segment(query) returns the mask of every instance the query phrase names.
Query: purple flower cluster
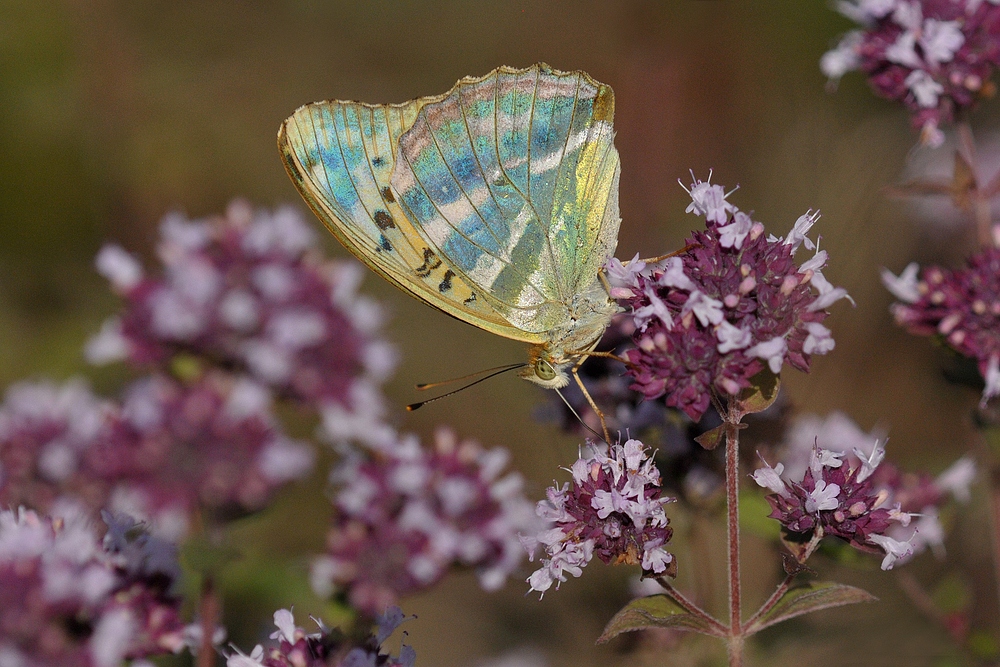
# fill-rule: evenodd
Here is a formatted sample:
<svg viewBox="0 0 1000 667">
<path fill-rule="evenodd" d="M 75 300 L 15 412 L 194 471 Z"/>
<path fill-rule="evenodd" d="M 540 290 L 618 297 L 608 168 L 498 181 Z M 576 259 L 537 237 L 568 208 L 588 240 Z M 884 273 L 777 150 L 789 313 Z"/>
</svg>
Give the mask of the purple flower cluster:
<svg viewBox="0 0 1000 667">
<path fill-rule="evenodd" d="M 538 547 L 542 547 L 541 567 L 528 578 L 531 589 L 544 594 L 554 583 L 557 589 L 567 578 L 567 573 L 579 578 L 583 568 L 595 555 L 605 563 L 640 565 L 645 573 L 671 576 L 676 570 L 675 558 L 665 548 L 672 534 L 663 506 L 673 499 L 661 496 L 659 473 L 641 441 L 629 440 L 624 444 L 611 445 L 606 453 L 592 443 L 592 456 L 581 455 L 571 468 L 573 482 L 547 488 L 547 499 L 537 503 L 536 513 L 550 525 L 534 535 L 522 536 L 522 540 L 533 561 Z"/>
<path fill-rule="evenodd" d="M 193 355 L 211 364 L 250 374 L 255 380 L 284 395 L 331 410 L 335 416 L 379 412 L 380 398 L 376 387 L 391 373 L 397 359 L 393 348 L 376 336 L 383 318 L 378 305 L 356 294 L 362 270 L 355 262 L 320 262 L 313 230 L 293 208 L 282 208 L 273 214 L 252 211 L 245 202 L 233 202 L 224 217 L 190 222 L 177 215 L 168 216 L 162 224 L 158 255 L 165 268 L 161 276 L 148 276 L 139 262 L 117 245 L 103 248 L 96 265 L 126 302 L 124 312 L 108 320 L 87 348 L 88 359 L 96 363 L 123 359 L 140 366 L 167 367 L 178 354 Z M 343 424 L 334 437 L 352 437 L 360 434 L 343 432 Z"/>
<path fill-rule="evenodd" d="M 944 529 L 939 519 L 939 514 L 951 497 L 963 503 L 970 499 L 970 486 L 976 475 L 976 467 L 971 458 L 962 457 L 935 478 L 928 474 L 903 471 L 889 461 L 882 462 L 870 476 L 873 493 L 884 497 L 881 507 L 897 507 L 902 512 L 911 514 L 913 518 L 909 525 L 894 521 L 886 532 L 888 536 L 900 542 L 908 542 L 914 556 L 929 548 L 940 556 L 944 553 Z M 813 415 L 802 415 L 795 420 L 788 432 L 780 454 L 785 479 L 801 480 L 813 462 L 817 446 L 856 467 L 873 458 L 881 448 L 876 443 L 885 440 L 885 432 L 864 432 L 847 416 L 839 412 L 834 412 L 824 418 Z"/>
<path fill-rule="evenodd" d="M 938 335 L 950 347 L 963 356 L 975 359 L 985 384 L 982 396 L 982 405 L 1000 393 L 1000 249 L 990 248 L 972 256 L 964 269 L 952 270 L 931 266 L 920 271 L 917 264 L 911 263 L 898 277 L 887 271 L 883 271 L 883 282 L 899 301 L 890 308 L 897 323 L 915 335 Z"/>
<path fill-rule="evenodd" d="M 693 201 L 686 210 L 706 217 L 706 231 L 692 233 L 682 254 L 649 266 L 635 258 L 626 265 L 613 258 L 607 267 L 613 297 L 631 309 L 636 328 L 633 338 L 636 348 L 627 352 L 632 386 L 650 400 L 665 395 L 667 405 L 679 408 L 696 421 L 708 409 L 713 391 L 732 396 L 750 386 L 750 378 L 767 366 L 776 375 L 784 363 L 807 372 L 811 354 L 824 354 L 835 347 L 830 332 L 822 323 L 828 314 L 825 309 L 848 293 L 842 288 L 834 288 L 820 272 L 827 262 L 827 252 L 821 251 L 806 235 L 819 216 L 815 213 L 800 216 L 786 239 L 764 235 L 764 226 L 731 204 L 723 187 L 695 180 L 689 191 Z M 815 255 L 800 266 L 793 259 L 800 245 L 816 250 Z"/>
<path fill-rule="evenodd" d="M 22 382 L 10 386 L 0 407 L 0 507 L 15 507 L 22 505 L 50 514 L 65 493 L 90 499 L 88 505 L 99 507 L 105 498 L 104 485 L 86 472 L 87 451 L 100 439 L 107 436 L 110 424 L 116 416 L 116 407 L 109 402 L 102 401 L 92 394 L 86 383 L 77 379 L 60 386 L 50 382 Z"/>
<path fill-rule="evenodd" d="M 313 619 L 317 624 L 317 632 L 309 633 L 296 625 L 291 610 L 282 609 L 275 612 L 274 623 L 278 630 L 270 635 L 271 640 L 276 640 L 270 649 L 258 644 L 248 656 L 237 649 L 227 657 L 227 667 L 413 667 L 416 655 L 412 647 L 403 644 L 398 657 L 382 652 L 381 645 L 406 618 L 398 608 L 391 608 L 378 617 L 376 634 L 360 639 L 349 637 L 337 629 L 332 629 Z"/>
<path fill-rule="evenodd" d="M 246 378 L 234 379 L 222 374 L 208 374 L 188 385 L 158 374 L 135 382 L 126 391 L 123 404 L 97 400 L 82 383 L 74 380 L 61 387 L 45 383 L 24 383 L 11 387 L 0 410 L 0 501 L 9 504 L 22 503 L 45 512 L 64 514 L 71 506 L 93 512 L 105 507 L 150 520 L 159 535 L 177 539 L 187 531 L 190 514 L 199 507 L 221 512 L 259 510 L 281 485 L 305 475 L 313 468 L 313 448 L 284 436 L 270 412 L 270 392 Z"/>
<path fill-rule="evenodd" d="M 107 438 L 97 441 L 87 454 L 91 473 L 115 486 L 108 504 L 111 509 L 150 519 L 164 535 L 179 537 L 186 531 L 188 517 L 198 508 L 224 513 L 259 511 L 280 487 L 311 472 L 315 453 L 310 445 L 290 439 L 282 433 L 271 413 L 271 395 L 265 388 L 245 378 L 234 379 L 222 374 L 209 374 L 194 382 L 184 383 L 157 374 L 136 382 L 127 388 L 120 413 Z"/>
<path fill-rule="evenodd" d="M 891 504 L 888 490 L 877 487 L 872 477 L 885 455 L 884 445 L 876 443 L 870 455 L 866 456 L 858 449 L 854 458 L 840 452 L 814 447 L 809 465 L 800 481 L 788 481 L 780 477 L 785 467 L 780 463 L 773 468 L 766 463 L 751 475 L 757 484 L 773 492 L 766 497 L 773 510 L 769 517 L 779 521 L 789 535 L 789 541 L 808 546 L 797 555 L 802 562 L 809 556 L 821 538 L 828 535 L 843 539 L 859 550 L 872 553 L 885 552 L 882 569 L 891 569 L 896 562 L 911 557 L 915 549 L 910 540 L 898 540 L 888 534 L 893 525 L 908 526 L 914 515 L 901 509 L 900 503 Z"/>
<path fill-rule="evenodd" d="M 112 519 L 103 545 L 89 524 L 78 516 L 54 521 L 23 509 L 15 511 L 0 511 L 0 664 L 21 667 L 120 667 L 124 659 L 181 651 L 184 645 L 179 600 L 171 590 L 179 570 L 172 549 L 137 530 L 131 522 Z"/>
<path fill-rule="evenodd" d="M 439 430 L 432 451 L 424 450 L 415 437 L 406 437 L 387 447 L 344 461 L 333 471 L 335 518 L 327 540 L 328 552 L 314 563 L 312 577 L 314 590 L 324 598 L 337 590 L 343 591 L 353 606 L 373 616 L 396 603 L 400 597 L 423 590 L 440 580 L 452 565 L 476 568 L 481 585 L 489 591 L 499 588 L 524 557 L 517 533 L 534 529 L 536 524 L 530 504 L 523 495 L 521 478 L 516 472 L 500 476 L 509 458 L 504 449 L 484 450 L 472 441 L 459 442 L 449 430 Z"/>
<path fill-rule="evenodd" d="M 836 4 L 840 12 L 864 26 L 844 35 L 837 46 L 822 57 L 821 66 L 823 73 L 834 81 L 849 71 L 859 69 L 867 75 L 871 86 L 880 96 L 901 102 L 910 110 L 914 127 L 920 129 L 925 143 L 938 146 L 944 139 L 939 126 L 953 120 L 956 112 L 974 106 L 978 100 L 992 95 L 996 88 L 989 80 L 1000 61 L 1000 4 L 994 0 L 844 0 Z"/>
</svg>

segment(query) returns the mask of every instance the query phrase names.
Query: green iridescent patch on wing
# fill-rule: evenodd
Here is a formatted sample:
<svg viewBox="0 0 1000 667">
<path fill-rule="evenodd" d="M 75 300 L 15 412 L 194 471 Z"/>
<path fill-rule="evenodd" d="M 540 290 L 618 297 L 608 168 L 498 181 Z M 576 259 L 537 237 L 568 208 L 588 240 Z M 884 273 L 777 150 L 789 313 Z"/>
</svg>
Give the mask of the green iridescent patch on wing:
<svg viewBox="0 0 1000 667">
<path fill-rule="evenodd" d="M 524 331 L 545 332 L 566 324 L 566 306 L 578 292 L 595 286 L 599 270 L 613 252 L 619 224 L 617 201 L 618 157 L 612 142 L 613 95 L 609 87 L 598 84 L 581 72 L 561 73 L 539 65 L 526 70 L 500 69 L 483 78 L 462 80 L 446 97 L 421 107 L 411 128 L 401 137 L 392 184 L 410 218 L 442 256 L 506 319 Z"/>
</svg>

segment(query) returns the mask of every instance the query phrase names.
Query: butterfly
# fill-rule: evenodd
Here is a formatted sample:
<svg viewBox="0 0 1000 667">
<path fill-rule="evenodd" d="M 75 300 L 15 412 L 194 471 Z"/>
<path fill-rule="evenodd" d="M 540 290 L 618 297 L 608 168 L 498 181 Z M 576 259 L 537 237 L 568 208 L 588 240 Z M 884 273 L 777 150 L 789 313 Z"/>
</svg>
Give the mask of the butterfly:
<svg viewBox="0 0 1000 667">
<path fill-rule="evenodd" d="M 590 396 L 575 371 L 596 346 L 618 307 L 610 297 L 602 270 L 615 251 L 620 220 L 618 203 L 619 157 L 613 143 L 614 96 L 612 89 L 580 71 L 564 72 L 540 64 L 524 69 L 501 67 L 484 76 L 463 78 L 447 93 L 399 104 L 376 105 L 349 101 L 325 101 L 302 106 L 282 123 L 277 143 L 288 174 L 306 202 L 340 242 L 369 267 L 402 290 L 453 317 L 507 338 L 530 343 L 529 361 L 518 374 L 545 388 L 564 388 L 570 371 L 589 400 Z"/>
</svg>

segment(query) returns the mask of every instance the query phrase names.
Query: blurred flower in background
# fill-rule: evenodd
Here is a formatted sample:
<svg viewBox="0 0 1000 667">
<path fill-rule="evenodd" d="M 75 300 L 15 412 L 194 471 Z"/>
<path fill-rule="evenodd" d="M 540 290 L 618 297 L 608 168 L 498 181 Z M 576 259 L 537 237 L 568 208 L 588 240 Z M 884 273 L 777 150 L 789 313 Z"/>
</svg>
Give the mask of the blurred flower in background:
<svg viewBox="0 0 1000 667">
<path fill-rule="evenodd" d="M 773 510 L 771 517 L 777 519 L 793 535 L 791 541 L 803 544 L 826 535 L 837 536 L 864 551 L 872 551 L 872 544 L 880 547 L 886 554 L 883 569 L 907 560 L 930 547 L 939 557 L 944 555 L 944 529 L 938 517 L 951 498 L 964 503 L 970 499 L 970 486 L 976 478 L 976 467 L 970 457 L 962 457 L 936 477 L 922 472 L 906 472 L 885 460 L 885 433 L 878 430 L 866 434 L 844 413 L 834 412 L 824 418 L 806 414 L 794 419 L 783 444 L 776 452 L 781 462 L 772 468 L 766 464 L 752 474 L 757 484 L 774 492 L 768 498 Z"/>
<path fill-rule="evenodd" d="M 433 449 L 422 448 L 415 436 L 406 436 L 389 446 L 349 456 L 334 468 L 331 477 L 336 514 L 327 538 L 327 553 L 313 562 L 312 585 L 321 598 L 338 591 L 356 608 L 372 616 L 397 603 L 400 597 L 430 588 L 455 565 L 474 568 L 484 589 L 497 590 L 525 558 L 517 533 L 533 531 L 537 524 L 531 505 L 524 496 L 519 473 L 503 473 L 510 455 L 501 448 L 485 450 L 472 440 L 459 441 L 452 432 L 441 428 L 436 434 Z"/>
<path fill-rule="evenodd" d="M 243 373 L 285 397 L 319 407 L 332 438 L 339 441 L 355 438 L 379 441 L 392 433 L 364 428 L 383 413 L 379 387 L 396 366 L 396 351 L 377 334 L 384 318 L 380 306 L 356 293 L 363 269 L 354 262 L 323 261 L 317 249 L 315 232 L 295 208 L 256 212 L 240 199 L 231 204 L 224 216 L 191 222 L 176 214 L 163 219 L 157 253 L 163 265 L 163 274 L 149 276 L 138 261 L 117 245 L 104 246 L 97 259 L 97 267 L 126 302 L 122 313 L 106 321 L 101 331 L 87 346 L 87 357 L 96 364 L 122 359 L 139 368 L 168 368 L 179 354 L 191 355 L 208 364 Z"/>
<path fill-rule="evenodd" d="M 397 656 L 382 652 L 382 644 L 406 618 L 399 609 L 394 607 L 379 615 L 376 624 L 375 633 L 364 637 L 348 636 L 336 628 L 330 629 L 316 619 L 317 630 L 310 633 L 296 625 L 292 611 L 283 608 L 274 613 L 274 624 L 278 629 L 270 635 L 271 646 L 257 645 L 248 656 L 235 648 L 227 659 L 227 667 L 413 667 L 416 656 L 414 649 L 404 644 Z"/>
<path fill-rule="evenodd" d="M 897 323 L 912 334 L 938 337 L 949 347 L 961 355 L 975 360 L 984 384 L 981 405 L 1000 394 L 1000 249 L 988 248 L 969 257 L 965 268 L 954 270 L 931 266 L 921 270 L 916 263 L 910 263 L 898 277 L 884 269 L 882 275 L 884 284 L 899 301 L 891 306 L 891 311 Z"/>
<path fill-rule="evenodd" d="M 821 70 L 834 82 L 849 71 L 860 70 L 867 75 L 870 85 L 880 96 L 901 102 L 909 109 L 914 127 L 920 129 L 925 143 L 939 146 L 944 139 L 940 126 L 953 121 L 957 113 L 972 107 L 980 100 L 994 95 L 996 89 L 990 78 L 1000 61 L 1000 6 L 992 0 L 844 0 L 836 4 L 839 11 L 864 26 L 844 35 L 837 46 L 822 57 Z"/>
<path fill-rule="evenodd" d="M 150 537 L 128 519 L 108 517 L 109 530 L 103 544 L 89 521 L 79 516 L 55 520 L 25 509 L 0 511 L 0 664 L 21 667 L 119 667 L 123 660 L 180 651 L 184 646 L 180 609 L 181 601 L 174 589 L 179 571 L 173 547 Z"/>
</svg>

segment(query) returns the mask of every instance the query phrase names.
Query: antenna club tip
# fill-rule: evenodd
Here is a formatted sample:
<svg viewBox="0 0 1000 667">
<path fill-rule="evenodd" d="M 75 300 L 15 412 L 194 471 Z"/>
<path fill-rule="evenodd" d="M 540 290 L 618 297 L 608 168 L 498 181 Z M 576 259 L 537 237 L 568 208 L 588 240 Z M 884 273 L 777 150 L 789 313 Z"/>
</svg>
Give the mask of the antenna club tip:
<svg viewBox="0 0 1000 667">
<path fill-rule="evenodd" d="M 420 408 L 423 404 L 424 403 L 413 403 L 415 404 L 410 404 L 405 407 L 408 412 L 412 412 Z"/>
</svg>

